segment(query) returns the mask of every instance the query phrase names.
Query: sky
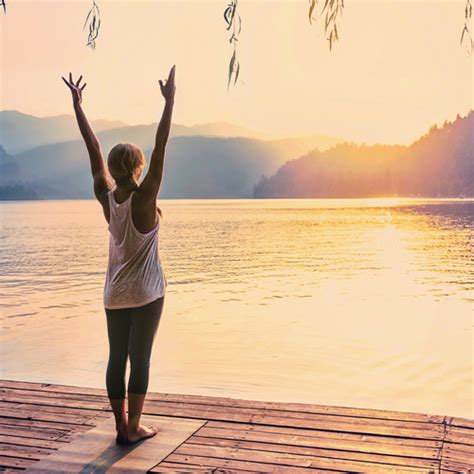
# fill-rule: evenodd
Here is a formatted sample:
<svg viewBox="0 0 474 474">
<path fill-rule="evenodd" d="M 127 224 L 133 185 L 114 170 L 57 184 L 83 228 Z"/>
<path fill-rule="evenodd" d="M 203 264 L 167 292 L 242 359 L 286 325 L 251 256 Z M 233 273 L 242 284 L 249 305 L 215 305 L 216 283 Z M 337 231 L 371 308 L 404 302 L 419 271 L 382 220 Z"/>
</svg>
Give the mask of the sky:
<svg viewBox="0 0 474 474">
<path fill-rule="evenodd" d="M 225 120 L 273 136 L 284 136 L 322 133 L 360 142 L 409 144 L 432 126 L 465 115 L 473 106 L 473 58 L 459 42 L 464 20 L 464 1 L 346 0 L 343 16 L 338 23 L 340 39 L 329 52 L 320 17 L 312 27 L 307 20 L 308 1 L 238 0 L 242 26 L 238 47 L 241 69 L 238 83 L 227 91 L 227 71 L 232 48 L 222 15 L 228 0 L 140 1 L 114 1 L 96 0 L 101 9 L 102 24 L 95 51 L 86 47 L 87 35 L 81 28 L 93 1 L 32 1 L 10 0 L 6 15 L 0 15 L 0 110 L 15 109 L 38 117 L 73 113 L 70 93 L 60 78 L 71 71 L 75 77 L 82 73 L 88 85 L 84 91 L 83 107 L 90 119 L 117 119 L 132 124 L 150 123 L 159 120 L 163 104 L 157 80 L 166 77 L 170 67 L 176 63 L 176 92 L 174 122 L 187 125 Z"/>
</svg>

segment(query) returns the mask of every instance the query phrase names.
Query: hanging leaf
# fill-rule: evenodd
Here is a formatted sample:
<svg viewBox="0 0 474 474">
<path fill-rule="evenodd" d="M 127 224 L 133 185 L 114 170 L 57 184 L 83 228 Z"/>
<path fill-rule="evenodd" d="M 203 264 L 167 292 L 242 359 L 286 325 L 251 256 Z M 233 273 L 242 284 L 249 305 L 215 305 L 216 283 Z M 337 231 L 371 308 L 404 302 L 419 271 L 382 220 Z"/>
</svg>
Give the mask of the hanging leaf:
<svg viewBox="0 0 474 474">
<path fill-rule="evenodd" d="M 233 52 L 229 63 L 228 74 L 228 80 L 227 89 L 229 89 L 231 83 L 235 86 L 240 72 L 240 64 L 237 58 L 237 49 L 238 37 L 241 31 L 242 25 L 241 18 L 237 10 L 238 0 L 231 0 L 224 12 L 224 19 L 227 25 L 226 30 L 233 30 L 228 42 L 233 45 Z"/>
<path fill-rule="evenodd" d="M 234 49 L 234 52 L 231 58 L 229 66 L 228 79 L 228 83 L 227 88 L 229 88 L 234 68 L 234 66 L 236 58 L 236 53 Z"/>
<path fill-rule="evenodd" d="M 239 75 L 240 69 L 240 63 L 237 62 L 237 66 L 236 68 L 235 75 L 234 86 L 237 81 Z"/>
<path fill-rule="evenodd" d="M 91 9 L 88 14 L 84 23 L 83 29 L 84 29 L 88 21 L 91 14 L 92 14 L 93 10 Z"/>
<path fill-rule="evenodd" d="M 337 28 L 337 23 L 339 18 L 342 14 L 344 6 L 344 0 L 325 0 L 320 15 L 325 15 L 324 26 L 324 32 L 329 44 L 330 52 L 335 41 L 339 41 L 339 32 Z M 310 0 L 309 20 L 312 24 L 314 10 L 317 0 Z"/>
<path fill-rule="evenodd" d="M 99 34 L 101 21 L 100 18 L 100 10 L 95 0 L 93 0 L 93 3 L 84 23 L 83 30 L 85 29 L 86 25 L 89 25 L 89 28 L 87 45 L 93 49 L 95 49 L 95 41 Z"/>
<path fill-rule="evenodd" d="M 465 9 L 465 20 L 462 31 L 460 41 L 460 45 L 462 45 L 466 39 L 466 43 L 468 53 L 471 54 L 473 50 L 474 46 L 473 38 L 472 37 L 472 33 L 469 27 L 469 23 L 471 22 L 472 12 L 472 5 L 471 0 L 466 0 Z"/>
<path fill-rule="evenodd" d="M 231 20 L 231 15 L 232 9 L 233 8 L 229 7 L 225 10 L 224 14 L 224 18 L 227 24 L 228 24 L 228 28 L 227 28 L 228 30 L 231 26 L 232 21 Z"/>
<path fill-rule="evenodd" d="M 313 17 L 312 16 L 314 9 L 316 5 L 316 0 L 310 0 L 309 17 L 309 21 L 311 25 Z"/>
</svg>

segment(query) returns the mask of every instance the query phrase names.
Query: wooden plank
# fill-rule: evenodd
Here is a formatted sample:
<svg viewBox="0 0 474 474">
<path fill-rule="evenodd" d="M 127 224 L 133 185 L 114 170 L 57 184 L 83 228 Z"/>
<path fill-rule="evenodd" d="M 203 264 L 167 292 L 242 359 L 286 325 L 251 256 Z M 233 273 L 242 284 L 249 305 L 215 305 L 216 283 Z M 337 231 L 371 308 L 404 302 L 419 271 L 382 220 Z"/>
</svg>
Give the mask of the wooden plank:
<svg viewBox="0 0 474 474">
<path fill-rule="evenodd" d="M 144 414 L 174 416 L 192 418 L 204 417 L 211 420 L 221 420 L 269 424 L 273 424 L 281 426 L 296 426 L 304 428 L 310 428 L 361 433 L 367 433 L 410 437 L 426 439 L 441 439 L 444 433 L 444 427 L 438 424 L 413 422 L 407 423 L 390 420 L 385 421 L 379 420 L 370 420 L 354 417 L 340 417 L 328 415 L 308 415 L 304 417 L 299 413 L 291 413 L 289 417 L 276 417 L 273 410 L 266 410 L 264 416 L 256 409 L 233 409 L 229 408 L 223 411 L 217 411 L 197 410 L 196 406 L 191 407 L 184 404 L 158 404 L 151 402 L 147 402 L 144 409 Z M 74 416 L 81 407 L 74 408 L 74 401 L 63 405 L 58 401 L 52 399 L 47 401 L 48 405 L 41 405 L 40 411 L 61 412 Z M 26 409 L 31 406 L 26 402 L 19 405 L 16 409 Z M 105 413 L 99 413 L 93 416 L 105 416 Z M 33 402 L 33 406 L 39 406 L 39 401 L 37 405 Z M 74 418 L 69 418 L 72 423 Z"/>
<path fill-rule="evenodd" d="M 9 468 L 26 469 L 37 461 L 30 459 L 28 459 L 17 458 L 6 456 L 4 456 L 0 455 L 0 468 Z"/>
<path fill-rule="evenodd" d="M 421 427 L 412 428 L 402 424 L 392 425 L 388 423 L 375 424 L 368 420 L 361 422 L 347 423 L 343 420 L 337 421 L 327 421 L 321 416 L 314 418 L 292 418 L 272 416 L 268 414 L 255 413 L 251 414 L 242 414 L 229 411 L 225 412 L 219 412 L 204 410 L 197 410 L 183 405 L 174 408 L 161 405 L 157 407 L 151 404 L 147 404 L 144 409 L 144 413 L 152 415 L 160 415 L 175 416 L 189 418 L 204 418 L 209 420 L 228 421 L 279 426 L 294 427 L 346 432 L 359 433 L 375 434 L 400 437 L 408 437 L 426 439 L 442 439 L 444 435 L 444 426 L 437 424 L 425 424 Z"/>
<path fill-rule="evenodd" d="M 151 472 L 157 473 L 160 472 L 169 472 L 167 471 L 163 471 L 163 469 L 171 469 L 175 471 L 186 472 L 212 472 L 214 468 L 202 467 L 195 464 L 174 463 L 170 462 L 163 461 L 153 468 Z"/>
<path fill-rule="evenodd" d="M 26 446 L 55 449 L 58 449 L 64 445 L 64 441 L 48 440 L 39 439 L 36 437 L 18 437 L 9 433 L 6 435 L 0 435 L 0 443 L 4 445 L 7 444 L 13 444 L 19 446 Z"/>
<path fill-rule="evenodd" d="M 20 388 L 7 388 L 1 387 L 1 380 L 0 382 L 0 394 L 13 400 L 20 395 L 28 396 L 56 398 L 61 398 L 73 400 L 95 401 L 101 403 L 108 403 L 108 397 L 103 389 L 100 394 L 81 394 L 79 388 L 77 392 L 62 392 L 42 389 Z"/>
<path fill-rule="evenodd" d="M 12 436 L 21 437 L 27 439 L 33 439 L 48 440 L 53 441 L 58 440 L 68 434 L 67 432 L 51 430 L 29 429 L 31 430 L 17 429 L 10 427 L 6 427 L 3 424 L 0 428 L 0 436 Z"/>
<path fill-rule="evenodd" d="M 457 426 L 461 427 L 468 428 L 474 431 L 474 421 L 473 419 L 469 419 L 456 417 L 451 417 L 449 421 L 449 425 L 453 426 Z"/>
<path fill-rule="evenodd" d="M 87 426 L 92 427 L 96 425 L 96 421 L 100 418 L 92 417 L 83 417 L 79 415 L 74 416 L 65 414 L 61 417 L 60 411 L 49 411 L 35 410 L 32 408 L 25 407 L 21 410 L 10 410 L 2 409 L 1 413 L 4 418 L 10 418 L 13 420 L 18 419 L 40 421 L 48 421 L 57 422 L 63 418 L 67 423 L 76 425 L 77 426 Z"/>
<path fill-rule="evenodd" d="M 474 473 L 474 431 L 472 428 L 474 424 L 472 420 L 451 417 L 446 419 L 446 431 L 440 458 L 440 472 L 445 473 Z"/>
<path fill-rule="evenodd" d="M 24 470 L 23 469 L 7 468 L 0 468 L 2 473 L 3 474 L 23 474 L 24 472 Z"/>
<path fill-rule="evenodd" d="M 189 472 L 195 473 L 193 472 L 220 474 L 230 474 L 237 473 L 254 474 L 258 474 L 258 471 L 255 471 L 243 469 L 215 468 L 200 467 L 196 465 L 178 463 L 166 462 L 162 462 L 157 466 L 153 470 L 154 473 Z"/>
<path fill-rule="evenodd" d="M 462 462 L 458 462 L 450 460 L 441 460 L 440 468 L 444 472 L 448 471 L 452 472 L 456 472 L 458 474 L 468 474 L 474 473 L 474 469 L 470 467 L 465 465 L 466 464 Z"/>
<path fill-rule="evenodd" d="M 321 421 L 339 423 L 343 423 L 350 426 L 355 425 L 359 426 L 362 425 L 385 426 L 397 428 L 403 428 L 423 430 L 437 430 L 442 431 L 443 427 L 438 423 L 419 422 L 413 421 L 385 420 L 374 418 L 367 418 L 329 414 L 309 413 L 290 411 L 267 409 L 263 411 L 257 408 L 223 407 L 213 407 L 205 406 L 189 403 L 184 403 L 168 402 L 166 403 L 149 400 L 147 402 L 147 409 L 160 411 L 162 408 L 168 410 L 172 409 L 176 411 L 184 408 L 201 412 L 214 413 L 213 419 L 222 414 L 235 414 L 247 418 L 254 416 L 286 418 L 289 420 L 302 420 Z"/>
<path fill-rule="evenodd" d="M 0 394 L 0 401 L 15 404 L 31 404 L 57 406 L 66 407 L 75 409 L 92 410 L 99 410 L 97 411 L 105 410 L 110 408 L 109 402 L 94 400 L 86 400 L 77 398 L 55 397 L 44 396 L 41 394 L 35 395 L 37 394 L 32 395 L 23 393 L 19 393 L 12 397 L 8 394 Z"/>
<path fill-rule="evenodd" d="M 164 460 L 152 469 L 154 473 L 158 468 L 165 467 L 183 468 L 187 468 L 188 469 L 192 467 L 198 469 L 203 469 L 200 465 L 194 464 L 185 463 L 177 462 L 172 462 Z"/>
<path fill-rule="evenodd" d="M 296 436 L 299 435 L 311 437 L 329 437 L 335 439 L 347 439 L 362 440 L 366 439 L 374 442 L 400 444 L 411 446 L 417 446 L 431 448 L 439 448 L 442 444 L 442 440 L 437 440 L 397 437 L 387 437 L 376 435 L 341 432 L 289 427 L 264 425 L 243 423 L 235 423 L 209 420 L 205 427 L 206 428 L 231 429 L 236 431 L 241 430 L 247 430 L 265 433 L 287 434 Z"/>
<path fill-rule="evenodd" d="M 4 432 L 3 430 L 18 430 L 18 434 L 22 430 L 24 434 L 19 434 L 21 436 L 29 436 L 28 432 L 32 430 L 37 430 L 45 433 L 56 434 L 66 436 L 72 433 L 82 433 L 91 428 L 90 426 L 78 425 L 63 425 L 62 429 L 58 428 L 59 423 L 47 424 L 40 422 L 15 418 L 9 418 L 10 424 L 4 423 L 0 424 L 0 431 Z M 18 422 L 24 422 L 24 424 Z"/>
<path fill-rule="evenodd" d="M 451 452 L 455 452 L 464 453 L 469 456 L 470 456 L 470 458 L 474 463 L 474 445 L 470 445 L 446 442 L 443 446 L 443 455 L 447 455 Z"/>
<path fill-rule="evenodd" d="M 336 469 L 325 469 L 309 468 L 294 466 L 280 465 L 269 462 L 255 462 L 213 457 L 199 456 L 190 456 L 173 453 L 165 459 L 168 462 L 175 462 L 187 464 L 192 464 L 207 467 L 211 467 L 215 469 L 220 467 L 224 468 L 235 469 L 254 470 L 261 473 L 269 472 L 283 474 L 328 474 L 347 473 L 347 471 L 343 471 Z M 149 472 L 156 473 L 155 468 Z M 159 465 L 156 468 L 159 469 Z"/>
<path fill-rule="evenodd" d="M 81 427 L 76 424 L 70 424 L 66 422 L 60 421 L 56 422 L 46 421 L 38 421 L 29 419 L 9 418 L 4 418 L 0 416 L 0 426 L 13 426 L 22 428 L 26 429 L 29 428 L 48 429 L 52 429 L 60 431 L 68 432 L 72 430 L 76 430 Z"/>
<path fill-rule="evenodd" d="M 448 462 L 459 463 L 463 464 L 466 469 L 474 469 L 474 446 L 469 446 L 460 444 L 446 443 L 443 447 L 442 456 L 442 461 Z"/>
<path fill-rule="evenodd" d="M 444 417 L 439 415 L 431 415 L 427 414 L 363 408 L 359 408 L 298 403 L 271 402 L 219 397 L 210 397 L 198 395 L 152 393 L 150 396 L 150 401 L 187 403 L 219 406 L 224 407 L 249 408 L 264 410 L 278 410 L 286 412 L 357 417 L 374 419 L 412 422 L 442 423 Z"/>
<path fill-rule="evenodd" d="M 280 432 L 276 430 L 272 432 L 249 429 L 215 428 L 207 424 L 196 433 L 196 435 L 212 438 L 220 438 L 292 445 L 297 446 L 304 446 L 365 452 L 392 455 L 438 459 L 441 445 L 441 441 L 434 441 L 432 446 L 428 445 L 421 445 L 405 444 L 406 438 L 397 438 L 346 433 L 328 432 L 319 432 L 311 433 L 311 437 L 305 434 L 309 429 L 300 434 L 298 430 L 293 429 L 291 433 Z"/>
<path fill-rule="evenodd" d="M 210 438 L 206 438 L 195 435 L 186 442 L 186 445 L 191 444 L 209 446 L 217 446 L 244 449 L 249 449 L 262 452 L 283 453 L 302 455 L 314 457 L 321 457 L 369 462 L 378 463 L 386 465 L 393 465 L 436 469 L 439 464 L 437 460 L 427 459 L 423 459 L 420 451 L 417 457 L 396 456 L 375 454 L 370 452 L 360 452 L 348 450 L 336 449 L 324 449 L 314 446 L 298 446 L 265 442 L 264 443 L 248 441 Z"/>
<path fill-rule="evenodd" d="M 41 459 L 55 451 L 55 449 L 29 446 L 21 446 L 13 444 L 0 444 L 0 455 L 5 456 L 27 459 L 32 459 L 37 460 Z"/>
<path fill-rule="evenodd" d="M 233 459 L 244 461 L 263 462 L 280 465 L 321 469 L 336 469 L 345 472 L 369 472 L 374 474 L 393 473 L 413 473 L 434 474 L 435 470 L 427 468 L 400 466 L 341 459 L 311 456 L 283 453 L 257 451 L 232 447 L 194 445 L 188 443 L 184 443 L 173 453 L 191 456 L 205 456 L 214 458 Z"/>
<path fill-rule="evenodd" d="M 32 412 L 37 411 L 53 413 L 60 413 L 62 412 L 67 422 L 68 417 L 78 417 L 86 419 L 105 418 L 110 415 L 110 410 L 106 411 L 82 409 L 78 407 L 74 408 L 70 407 L 63 407 L 57 404 L 55 405 L 51 405 L 36 403 L 31 404 L 29 403 L 24 403 L 6 402 L 0 401 L 0 408 L 3 417 L 11 416 L 11 414 L 6 415 L 3 413 L 8 412 L 12 413 L 16 411 L 29 410 Z"/>
<path fill-rule="evenodd" d="M 15 388 L 47 391 L 60 392 L 64 392 L 77 393 L 89 395 L 103 395 L 106 391 L 103 389 L 64 385 L 48 383 L 44 383 L 23 381 L 18 381 L 12 380 L 0 379 L 0 387 L 5 388 Z"/>
<path fill-rule="evenodd" d="M 364 417 L 374 419 L 390 419 L 404 421 L 411 421 L 443 423 L 444 416 L 410 412 L 403 412 L 377 409 L 319 405 L 313 404 L 258 401 L 220 397 L 212 397 L 199 395 L 177 394 L 151 393 L 148 396 L 149 400 L 191 403 L 208 405 L 266 409 L 279 409 L 283 411 L 292 411 L 308 413 L 332 414 Z M 71 393 L 85 395 L 94 395 L 101 396 L 105 395 L 105 391 L 101 389 L 27 382 L 23 382 L 8 380 L 0 380 L 0 388 L 16 388 L 26 390 L 36 390 L 60 393 Z"/>
<path fill-rule="evenodd" d="M 163 459 L 204 424 L 204 421 L 191 420 L 172 418 L 142 416 L 143 423 L 158 428 L 159 432 L 155 437 L 138 444 L 126 446 L 118 446 L 115 442 L 115 424 L 112 416 L 102 421 L 94 428 L 33 466 L 33 473 L 78 472 L 89 472 L 128 473 L 133 474 L 146 472 Z"/>
<path fill-rule="evenodd" d="M 281 426 L 297 426 L 305 428 L 310 428 L 358 433 L 369 433 L 381 435 L 400 436 L 427 439 L 441 439 L 443 435 L 443 425 L 412 423 L 408 425 L 399 422 L 381 423 L 379 419 L 374 423 L 355 418 L 345 417 L 342 422 L 340 418 L 319 416 L 310 418 L 280 418 L 270 416 L 272 412 L 268 411 L 268 416 L 262 416 L 255 409 L 248 413 L 216 412 L 204 412 L 200 410 L 198 416 L 213 420 L 213 419 L 268 424 L 275 424 Z M 149 414 L 197 418 L 195 408 L 186 407 L 181 404 L 172 408 L 168 405 L 157 408 L 149 403 L 145 405 L 144 413 Z M 40 412 L 61 412 L 64 418 L 65 407 L 57 406 L 57 402 L 51 401 L 51 406 L 41 406 Z M 66 421 L 79 423 L 84 422 L 83 417 L 77 418 L 77 409 L 75 408 L 66 413 L 69 417 Z M 21 404 L 16 410 L 29 408 L 27 404 Z M 102 412 L 99 416 L 106 416 Z M 94 426 L 93 422 L 88 424 Z"/>
<path fill-rule="evenodd" d="M 456 426 L 447 426 L 446 429 L 445 440 L 449 442 L 470 445 L 474 445 L 474 435 L 472 434 L 472 430 Z"/>
<path fill-rule="evenodd" d="M 402 422 L 395 420 L 370 419 L 358 417 L 324 414 L 324 415 L 301 412 L 280 410 L 266 409 L 264 413 L 266 415 L 279 417 L 283 415 L 288 418 L 295 418 L 303 420 L 322 421 L 348 424 L 352 425 L 377 426 L 405 429 L 416 429 L 442 432 L 443 428 L 436 423 L 410 421 Z M 47 397 L 43 398 L 20 394 L 17 398 L 18 402 L 75 408 L 85 408 L 103 410 L 109 409 L 108 404 L 94 401 L 78 401 L 59 398 L 60 399 Z M 166 403 L 153 402 L 151 394 L 146 406 L 146 413 L 169 415 L 181 409 L 197 411 L 202 411 L 204 406 L 191 403 L 177 403 L 169 401 Z M 250 408 L 228 407 L 213 405 L 205 406 L 208 419 L 228 419 L 229 414 L 242 414 L 247 421 L 252 415 L 258 416 L 262 416 L 262 411 L 256 408 Z M 9 398 L 4 395 L 0 400 L 5 400 Z M 237 421 L 239 418 L 232 418 Z"/>
</svg>

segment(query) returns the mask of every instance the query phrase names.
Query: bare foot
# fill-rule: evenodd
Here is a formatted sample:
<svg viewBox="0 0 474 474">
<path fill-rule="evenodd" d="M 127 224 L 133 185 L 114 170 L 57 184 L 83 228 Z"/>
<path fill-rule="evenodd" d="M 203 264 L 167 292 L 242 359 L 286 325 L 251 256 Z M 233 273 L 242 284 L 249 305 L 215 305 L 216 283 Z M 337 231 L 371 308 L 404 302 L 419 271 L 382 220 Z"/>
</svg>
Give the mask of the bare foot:
<svg viewBox="0 0 474 474">
<path fill-rule="evenodd" d="M 125 423 L 120 425 L 116 425 L 117 436 L 116 437 L 116 443 L 120 445 L 128 443 L 127 442 L 127 424 Z"/>
<path fill-rule="evenodd" d="M 157 429 L 147 427 L 143 425 L 139 425 L 138 429 L 132 431 L 128 430 L 126 435 L 128 443 L 135 443 L 145 439 L 151 438 L 157 434 Z"/>
</svg>

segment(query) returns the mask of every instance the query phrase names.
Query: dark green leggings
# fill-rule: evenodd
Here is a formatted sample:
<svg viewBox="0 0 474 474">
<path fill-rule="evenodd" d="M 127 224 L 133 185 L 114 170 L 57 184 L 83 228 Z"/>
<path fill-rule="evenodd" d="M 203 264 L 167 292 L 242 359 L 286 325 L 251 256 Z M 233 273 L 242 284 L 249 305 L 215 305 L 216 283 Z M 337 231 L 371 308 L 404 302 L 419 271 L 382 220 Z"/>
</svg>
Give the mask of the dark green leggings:
<svg viewBox="0 0 474 474">
<path fill-rule="evenodd" d="M 107 317 L 107 324 L 109 344 L 109 357 L 106 375 L 106 385 L 109 398 L 114 399 L 125 399 L 125 375 L 128 356 L 130 359 L 130 375 L 128 383 L 128 392 L 136 394 L 146 394 L 148 386 L 150 361 L 153 343 L 162 313 L 164 296 L 152 302 L 140 307 L 119 309 L 105 309 Z"/>
</svg>

